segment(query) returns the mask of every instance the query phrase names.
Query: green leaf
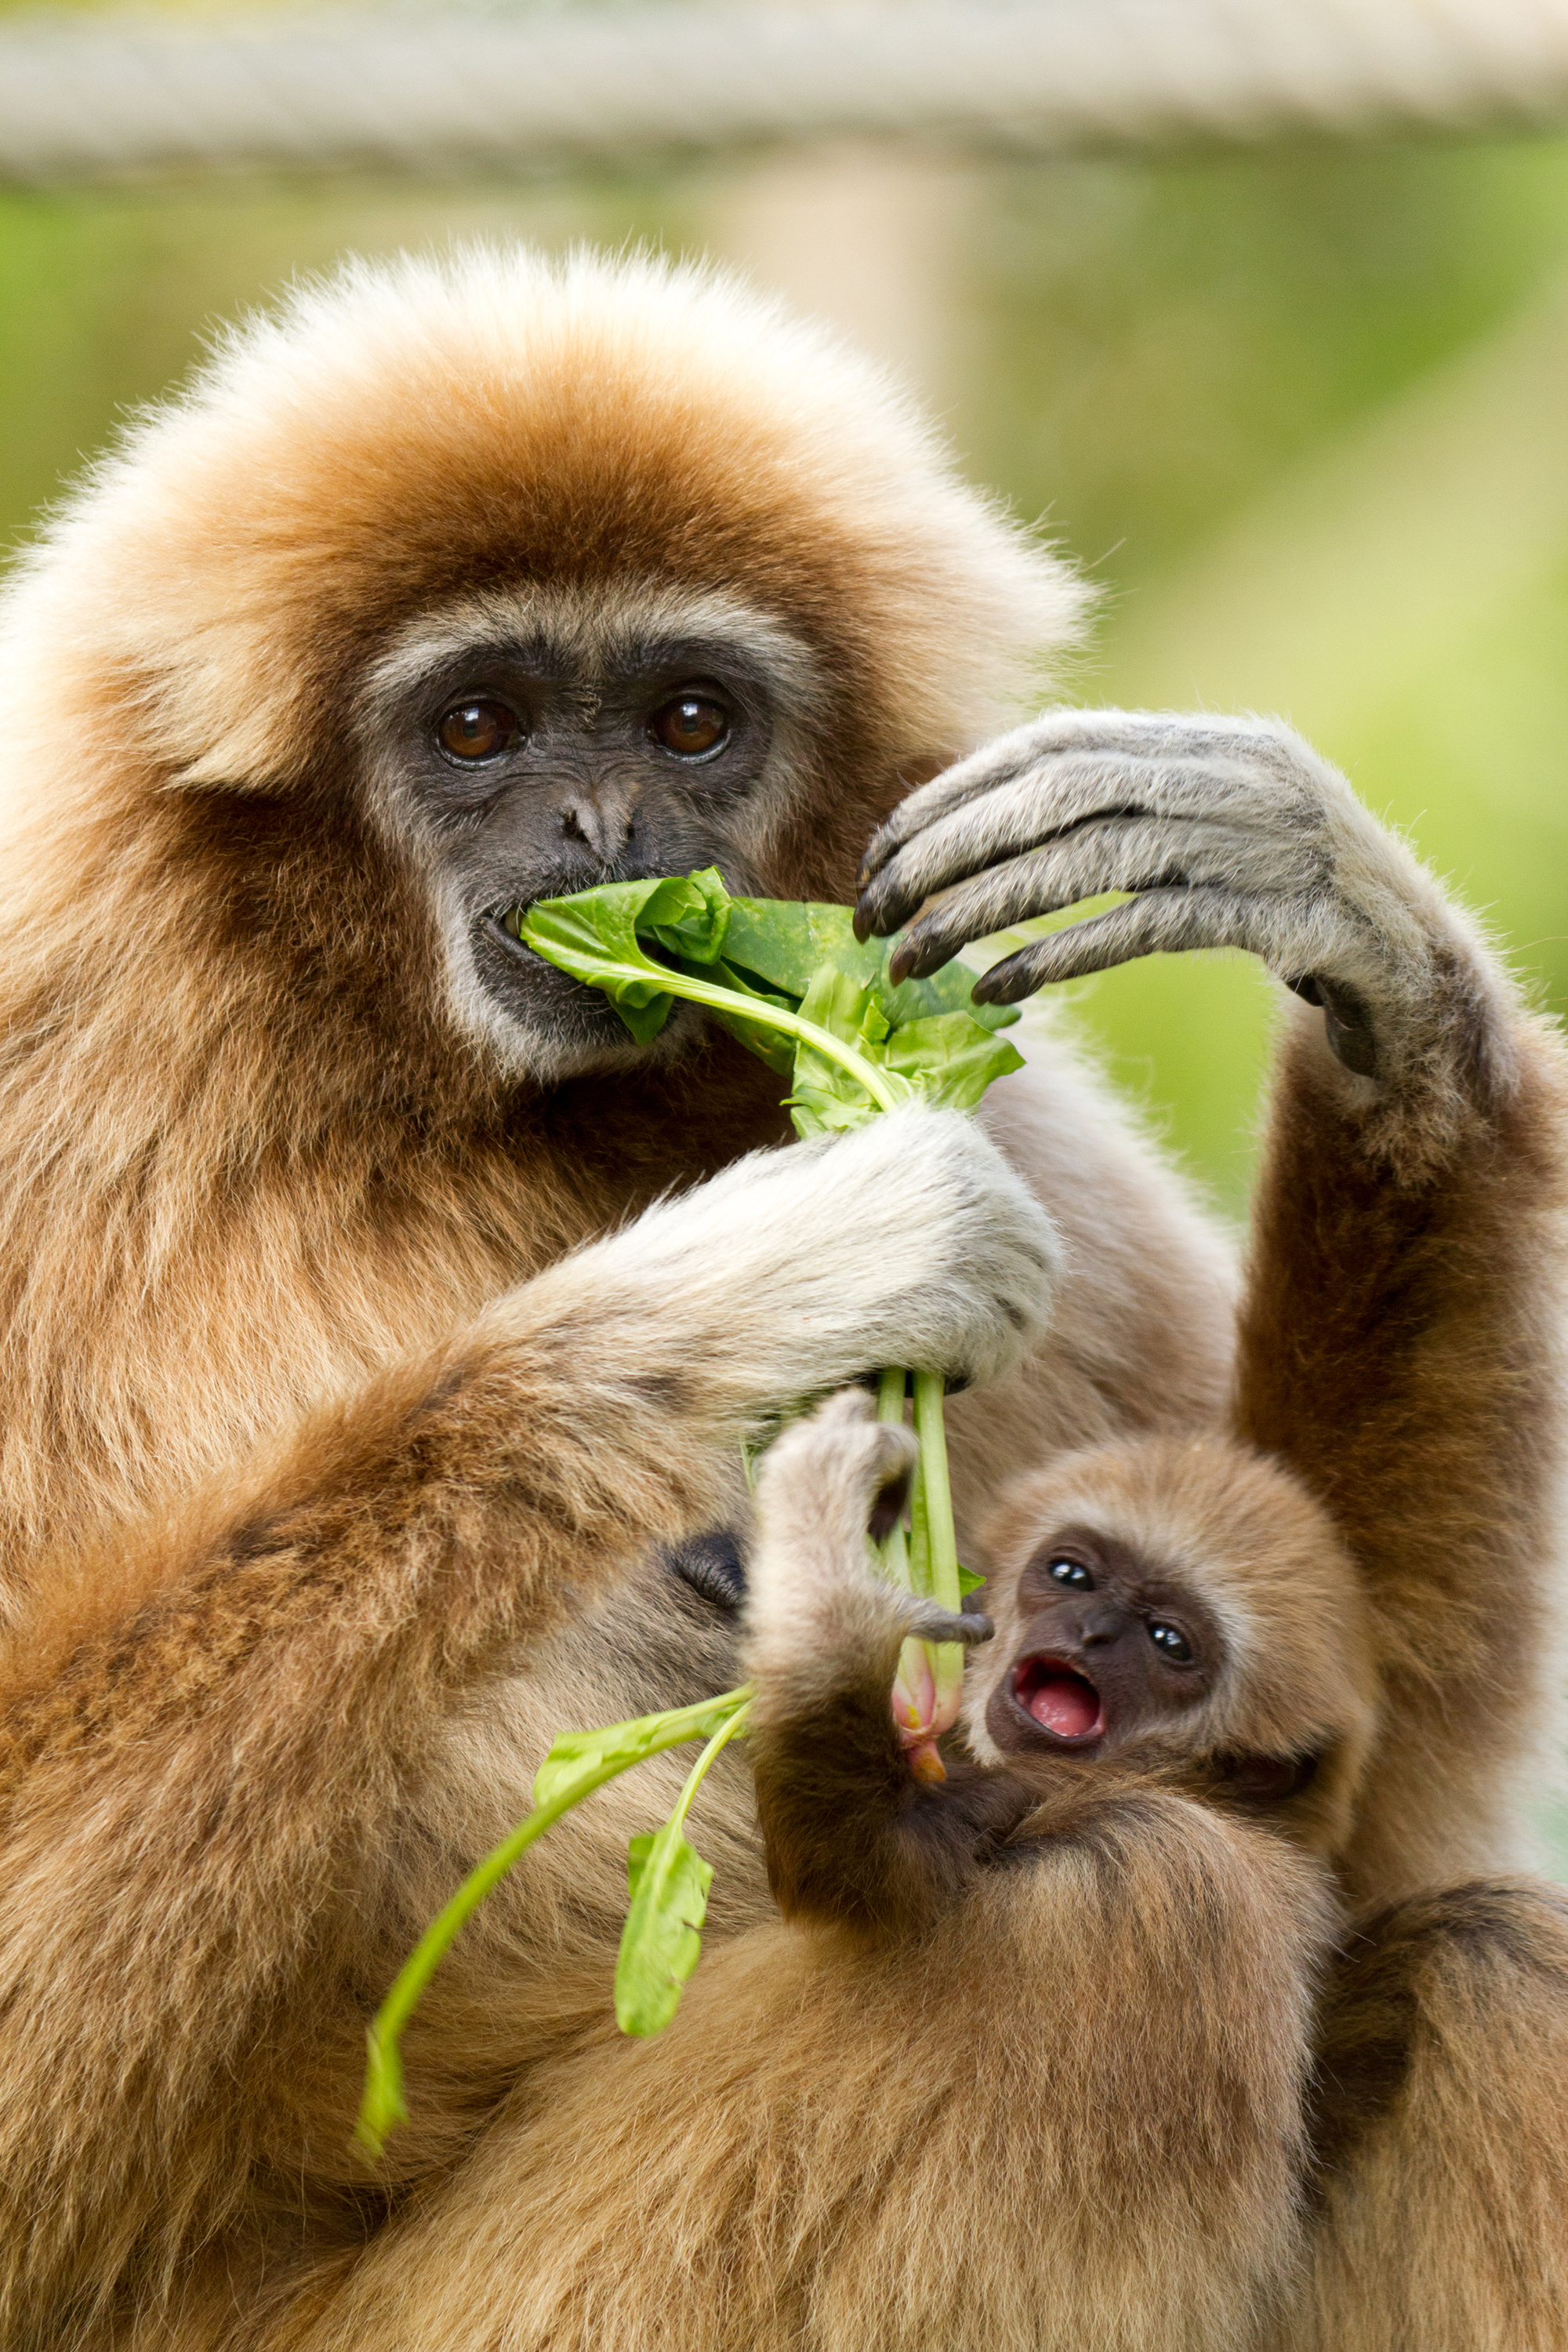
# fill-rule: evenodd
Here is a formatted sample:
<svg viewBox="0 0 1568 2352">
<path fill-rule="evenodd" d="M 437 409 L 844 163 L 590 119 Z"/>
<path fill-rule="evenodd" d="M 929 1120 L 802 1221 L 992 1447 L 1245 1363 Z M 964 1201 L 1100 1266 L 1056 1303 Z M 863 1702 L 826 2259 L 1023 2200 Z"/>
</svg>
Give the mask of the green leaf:
<svg viewBox="0 0 1568 2352">
<path fill-rule="evenodd" d="M 693 1739 L 707 1739 L 722 1728 L 744 1703 L 750 1693 L 743 1687 L 681 1709 L 667 1710 L 612 1726 L 562 1734 L 553 1742 L 534 1780 L 532 1793 L 535 1809 L 552 1806 L 609 1776 L 669 1747 Z"/>
<path fill-rule="evenodd" d="M 971 1000 L 975 974 L 953 961 L 928 978 L 891 984 L 888 968 L 898 940 L 856 940 L 851 909 L 832 903 L 782 901 L 738 898 L 731 899 L 723 955 L 728 964 L 800 1000 L 825 962 L 876 990 L 886 1015 L 893 1025 L 948 1012 L 962 1012 L 987 1031 L 1012 1025 L 1020 1016 L 1017 1007 L 977 1005 Z"/>
<path fill-rule="evenodd" d="M 994 1036 L 963 1011 L 909 1022 L 892 1032 L 880 1056 L 890 1069 L 906 1079 L 922 1100 L 958 1109 L 972 1109 L 994 1079 L 1023 1066 L 1023 1057 L 1007 1041 Z"/>
<path fill-rule="evenodd" d="M 642 2037 L 657 2034 L 670 2021 L 700 1954 L 700 1934 L 713 1871 L 683 1836 L 682 1808 L 653 1835 L 633 1836 L 627 1848 L 630 1906 L 622 1936 L 615 1979 L 616 2016 L 622 2032 Z"/>
<path fill-rule="evenodd" d="M 960 1593 L 964 1597 L 985 1584 L 987 1579 L 959 1563 L 957 1567 L 957 1576 Z"/>
<path fill-rule="evenodd" d="M 868 1060 L 882 1066 L 888 1063 L 888 1024 L 873 986 L 828 964 L 818 969 L 800 1005 L 801 1017 L 853 1046 Z M 879 1112 L 855 1076 L 803 1040 L 796 1047 L 790 1108 L 800 1135 L 862 1127 Z M 900 1079 L 892 1087 L 897 1099 L 914 1100 L 916 1088 Z"/>
<path fill-rule="evenodd" d="M 739 1003 L 731 1009 L 710 1008 L 712 1017 L 751 1052 L 768 1064 L 783 1079 L 792 1078 L 796 1042 L 763 1019 L 749 1020 L 740 1006 L 750 998 L 761 1006 L 795 1011 L 796 1000 L 778 992 L 769 991 L 758 984 L 755 976 L 742 973 L 722 958 L 713 966 L 712 979 L 735 995 Z"/>
<path fill-rule="evenodd" d="M 705 904 L 699 891 L 692 905 L 693 885 L 683 878 L 672 885 L 667 877 L 627 884 L 610 885 L 567 898 L 538 901 L 517 921 L 516 937 L 574 978 L 602 989 L 609 995 L 628 1031 L 638 1043 L 649 1043 L 662 1029 L 673 1004 L 663 967 L 647 953 L 637 938 L 637 921 L 652 899 L 671 919 L 668 928 L 678 929 L 680 921 L 698 919 L 697 908 Z"/>
<path fill-rule="evenodd" d="M 679 961 L 711 965 L 723 952 L 732 904 L 717 868 L 710 867 L 684 877 L 671 877 L 658 885 L 635 919 L 638 934 L 651 933 Z"/>
</svg>

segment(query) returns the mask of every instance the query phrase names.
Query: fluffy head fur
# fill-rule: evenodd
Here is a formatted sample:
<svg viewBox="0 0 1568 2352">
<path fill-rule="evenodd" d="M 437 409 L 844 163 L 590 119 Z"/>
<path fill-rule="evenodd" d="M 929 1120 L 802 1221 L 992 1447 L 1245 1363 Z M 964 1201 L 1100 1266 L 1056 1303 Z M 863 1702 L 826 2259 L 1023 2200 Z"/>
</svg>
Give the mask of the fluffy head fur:
<svg viewBox="0 0 1568 2352">
<path fill-rule="evenodd" d="M 581 254 L 562 266 L 523 250 L 472 250 L 456 260 L 359 264 L 227 339 L 184 398 L 140 425 L 65 508 L 14 596 L 9 627 L 35 677 L 33 744 L 59 746 L 65 711 L 172 782 L 277 787 L 307 774 L 344 691 L 413 616 L 492 588 L 670 582 L 722 596 L 737 585 L 826 659 L 861 740 L 899 760 L 951 754 L 991 724 L 1044 654 L 1073 635 L 1084 597 L 1062 567 L 959 479 L 931 432 L 889 383 L 827 337 L 728 278 L 694 268 Z M 28 800 L 43 782 L 22 761 L 10 770 Z"/>
</svg>

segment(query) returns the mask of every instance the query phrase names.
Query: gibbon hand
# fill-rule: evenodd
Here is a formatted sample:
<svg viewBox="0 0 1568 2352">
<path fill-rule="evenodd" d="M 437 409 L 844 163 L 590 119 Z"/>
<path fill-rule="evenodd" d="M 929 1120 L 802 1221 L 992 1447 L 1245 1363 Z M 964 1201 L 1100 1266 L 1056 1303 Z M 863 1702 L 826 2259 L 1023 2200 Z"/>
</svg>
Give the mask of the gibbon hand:
<svg viewBox="0 0 1568 2352">
<path fill-rule="evenodd" d="M 892 961 L 894 977 L 929 974 L 969 941 L 1110 892 L 1131 892 L 1132 901 L 1033 942 L 989 970 L 973 992 L 981 1003 L 1015 1003 L 1038 988 L 1159 952 L 1231 946 L 1250 950 L 1309 1003 L 1323 1006 L 1328 1043 L 1347 1071 L 1384 1080 L 1422 1054 L 1429 1015 L 1456 964 L 1475 965 L 1468 931 L 1412 856 L 1365 812 L 1343 778 L 1280 722 L 1172 714 L 1058 710 L 1014 730 L 913 793 L 873 837 L 861 871 L 857 934 L 891 933 L 938 892 L 948 894 L 913 926 Z"/>
</svg>

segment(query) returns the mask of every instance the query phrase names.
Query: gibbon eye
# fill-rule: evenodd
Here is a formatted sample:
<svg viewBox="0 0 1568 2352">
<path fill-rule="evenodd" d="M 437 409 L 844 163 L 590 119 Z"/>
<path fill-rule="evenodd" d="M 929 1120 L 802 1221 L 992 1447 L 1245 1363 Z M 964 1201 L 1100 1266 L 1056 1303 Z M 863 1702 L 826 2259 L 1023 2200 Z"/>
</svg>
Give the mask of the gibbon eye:
<svg viewBox="0 0 1568 2352">
<path fill-rule="evenodd" d="M 665 748 L 683 758 L 700 758 L 721 747 L 730 735 L 730 713 L 715 700 L 695 694 L 681 694 L 657 709 L 648 722 L 650 734 Z"/>
<path fill-rule="evenodd" d="M 1094 1590 L 1092 1575 L 1080 1563 L 1066 1559 L 1058 1559 L 1050 1563 L 1047 1571 L 1051 1579 L 1062 1585 Z"/>
<path fill-rule="evenodd" d="M 1168 1661 L 1180 1664 L 1192 1663 L 1194 1654 L 1190 1645 L 1184 1635 L 1172 1624 L 1158 1621 L 1149 1622 L 1148 1631 L 1151 1641 Z"/>
<path fill-rule="evenodd" d="M 476 698 L 455 706 L 444 713 L 438 724 L 437 738 L 441 750 L 450 758 L 468 764 L 494 760 L 513 748 L 523 732 L 518 715 L 506 704 L 491 698 Z"/>
</svg>

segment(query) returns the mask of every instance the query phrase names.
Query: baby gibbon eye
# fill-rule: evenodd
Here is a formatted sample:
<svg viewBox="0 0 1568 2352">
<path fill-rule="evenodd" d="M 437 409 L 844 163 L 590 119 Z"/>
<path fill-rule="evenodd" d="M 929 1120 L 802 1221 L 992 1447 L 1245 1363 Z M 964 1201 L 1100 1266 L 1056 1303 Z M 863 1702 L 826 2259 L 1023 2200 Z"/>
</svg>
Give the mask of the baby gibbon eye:
<svg viewBox="0 0 1568 2352">
<path fill-rule="evenodd" d="M 649 732 L 664 748 L 683 758 L 701 758 L 720 748 L 728 739 L 731 730 L 730 713 L 720 703 L 693 692 L 679 695 L 658 709 L 648 721 Z"/>
<path fill-rule="evenodd" d="M 1194 1654 L 1188 1642 L 1176 1627 L 1167 1622 L 1153 1621 L 1147 1625 L 1150 1639 L 1166 1660 L 1172 1663 L 1185 1664 L 1194 1662 Z"/>
<path fill-rule="evenodd" d="M 1047 1572 L 1051 1579 L 1060 1584 L 1079 1589 L 1094 1589 L 1094 1580 L 1089 1570 L 1079 1562 L 1063 1558 L 1050 1562 Z"/>
<path fill-rule="evenodd" d="M 518 715 L 506 704 L 492 698 L 476 698 L 447 709 L 438 722 L 437 739 L 441 751 L 450 758 L 467 764 L 494 761 L 513 748 L 523 732 Z"/>
</svg>

